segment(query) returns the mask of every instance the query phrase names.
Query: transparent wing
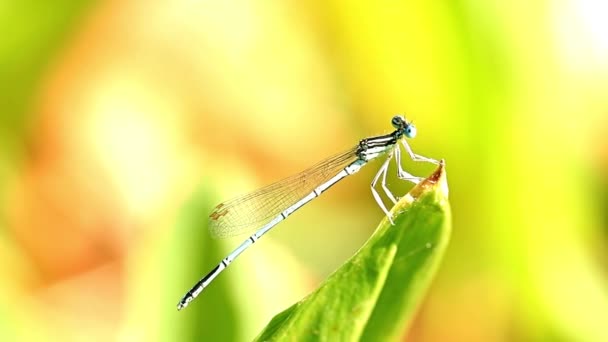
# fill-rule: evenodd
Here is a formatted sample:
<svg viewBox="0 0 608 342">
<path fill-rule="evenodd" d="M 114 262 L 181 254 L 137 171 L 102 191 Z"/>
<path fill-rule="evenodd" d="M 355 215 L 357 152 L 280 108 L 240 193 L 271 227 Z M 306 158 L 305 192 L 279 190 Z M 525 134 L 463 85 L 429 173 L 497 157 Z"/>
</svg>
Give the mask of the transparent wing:
<svg viewBox="0 0 608 342">
<path fill-rule="evenodd" d="M 356 151 L 357 147 L 328 158 L 299 173 L 245 195 L 230 200 L 217 205 L 209 216 L 209 230 L 212 236 L 218 238 L 224 238 L 238 235 L 258 229 L 288 207 L 292 205 L 311 192 L 319 185 L 325 182 L 335 175 L 342 169 L 357 159 Z"/>
</svg>

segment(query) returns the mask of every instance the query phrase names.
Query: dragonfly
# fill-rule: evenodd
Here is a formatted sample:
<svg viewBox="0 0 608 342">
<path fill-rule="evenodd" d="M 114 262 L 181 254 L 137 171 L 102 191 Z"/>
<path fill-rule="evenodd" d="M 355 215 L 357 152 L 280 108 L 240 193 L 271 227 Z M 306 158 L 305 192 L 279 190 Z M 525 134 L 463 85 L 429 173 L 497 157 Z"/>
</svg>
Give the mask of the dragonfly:
<svg viewBox="0 0 608 342">
<path fill-rule="evenodd" d="M 385 161 L 371 182 L 371 192 L 376 202 L 392 224 L 394 224 L 392 215 L 385 205 L 376 187 L 379 180 L 383 191 L 393 204 L 397 204 L 397 199 L 386 186 L 386 179 L 389 163 L 394 159 L 397 166 L 397 178 L 418 184 L 423 179 L 405 171 L 401 164 L 402 147 L 413 161 L 440 164 L 437 160 L 415 154 L 405 138 L 413 139 L 418 132 L 413 122 L 407 121 L 403 115 L 395 115 L 391 121 L 394 131 L 389 134 L 362 139 L 355 147 L 326 159 L 299 173 L 245 195 L 221 203 L 215 207 L 209 216 L 209 231 L 212 236 L 218 238 L 232 237 L 249 232 L 253 233 L 192 287 L 178 303 L 177 309 L 181 310 L 186 307 L 223 271 L 240 255 L 278 224 L 299 209 L 317 197 L 344 178 L 357 172 L 370 161 L 385 157 Z"/>
</svg>

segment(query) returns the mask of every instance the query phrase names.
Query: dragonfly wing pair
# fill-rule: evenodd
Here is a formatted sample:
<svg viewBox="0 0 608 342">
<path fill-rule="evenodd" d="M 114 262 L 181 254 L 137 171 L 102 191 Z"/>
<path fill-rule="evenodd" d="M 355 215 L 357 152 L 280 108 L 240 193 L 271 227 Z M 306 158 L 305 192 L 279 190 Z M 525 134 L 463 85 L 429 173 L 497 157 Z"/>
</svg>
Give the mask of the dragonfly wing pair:
<svg viewBox="0 0 608 342">
<path fill-rule="evenodd" d="M 211 235 L 216 238 L 227 238 L 251 232 L 259 228 L 270 220 L 314 190 L 319 184 L 323 184 L 348 165 L 357 159 L 357 147 L 355 147 L 326 159 L 299 173 L 247 194 L 222 203 L 216 206 L 209 217 L 209 230 Z"/>
</svg>

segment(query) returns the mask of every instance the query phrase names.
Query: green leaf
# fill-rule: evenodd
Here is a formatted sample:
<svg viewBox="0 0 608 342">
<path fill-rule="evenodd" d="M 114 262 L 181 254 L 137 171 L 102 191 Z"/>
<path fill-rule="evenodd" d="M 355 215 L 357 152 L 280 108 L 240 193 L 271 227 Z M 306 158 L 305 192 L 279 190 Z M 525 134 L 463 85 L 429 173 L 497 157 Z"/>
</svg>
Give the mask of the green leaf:
<svg viewBox="0 0 608 342">
<path fill-rule="evenodd" d="M 260 341 L 276 340 L 313 341 L 398 340 L 405 332 L 433 277 L 448 243 L 451 230 L 451 217 L 447 197 L 449 191 L 443 162 L 434 173 L 415 187 L 395 205 L 391 211 L 394 217 L 394 226 L 385 218 L 371 237 L 361 249 L 327 279 L 319 288 L 302 300 L 273 318 L 256 339 Z"/>
</svg>

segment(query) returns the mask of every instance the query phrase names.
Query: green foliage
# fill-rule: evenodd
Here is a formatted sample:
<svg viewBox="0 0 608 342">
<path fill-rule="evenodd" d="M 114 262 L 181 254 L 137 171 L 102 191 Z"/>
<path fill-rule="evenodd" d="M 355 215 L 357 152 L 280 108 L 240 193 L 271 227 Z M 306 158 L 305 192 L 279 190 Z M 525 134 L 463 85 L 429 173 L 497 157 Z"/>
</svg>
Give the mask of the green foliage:
<svg viewBox="0 0 608 342">
<path fill-rule="evenodd" d="M 238 331 L 227 327 L 226 322 L 232 322 L 235 326 L 241 319 L 235 311 L 236 306 L 235 299 L 229 287 L 226 277 L 220 277 L 216 280 L 212 290 L 212 295 L 204 295 L 197 298 L 196 305 L 192 305 L 180 313 L 175 309 L 178 300 L 185 290 L 193 285 L 193 280 L 200 278 L 201 269 L 205 270 L 223 257 L 225 252 L 220 247 L 218 242 L 211 239 L 207 231 L 208 216 L 203 214 L 211 211 L 214 197 L 207 188 L 201 188 L 183 208 L 175 230 L 175 238 L 171 245 L 180 247 L 175 252 L 173 258 L 169 258 L 166 265 L 167 273 L 173 272 L 178 275 L 180 281 L 168 280 L 166 286 L 173 295 L 164 298 L 163 308 L 167 308 L 165 320 L 170 323 L 161 327 L 161 336 L 166 340 L 197 341 L 201 340 L 218 341 L 231 341 L 238 340 Z"/>
<path fill-rule="evenodd" d="M 418 185 L 393 208 L 394 226 L 385 218 L 365 245 L 348 261 L 335 272 L 313 293 L 273 318 L 256 340 L 262 341 L 273 340 L 313 341 L 396 340 L 403 334 L 432 279 L 448 242 L 451 229 L 450 209 L 447 199 L 447 184 L 444 167 L 440 166 L 436 172 Z"/>
</svg>

